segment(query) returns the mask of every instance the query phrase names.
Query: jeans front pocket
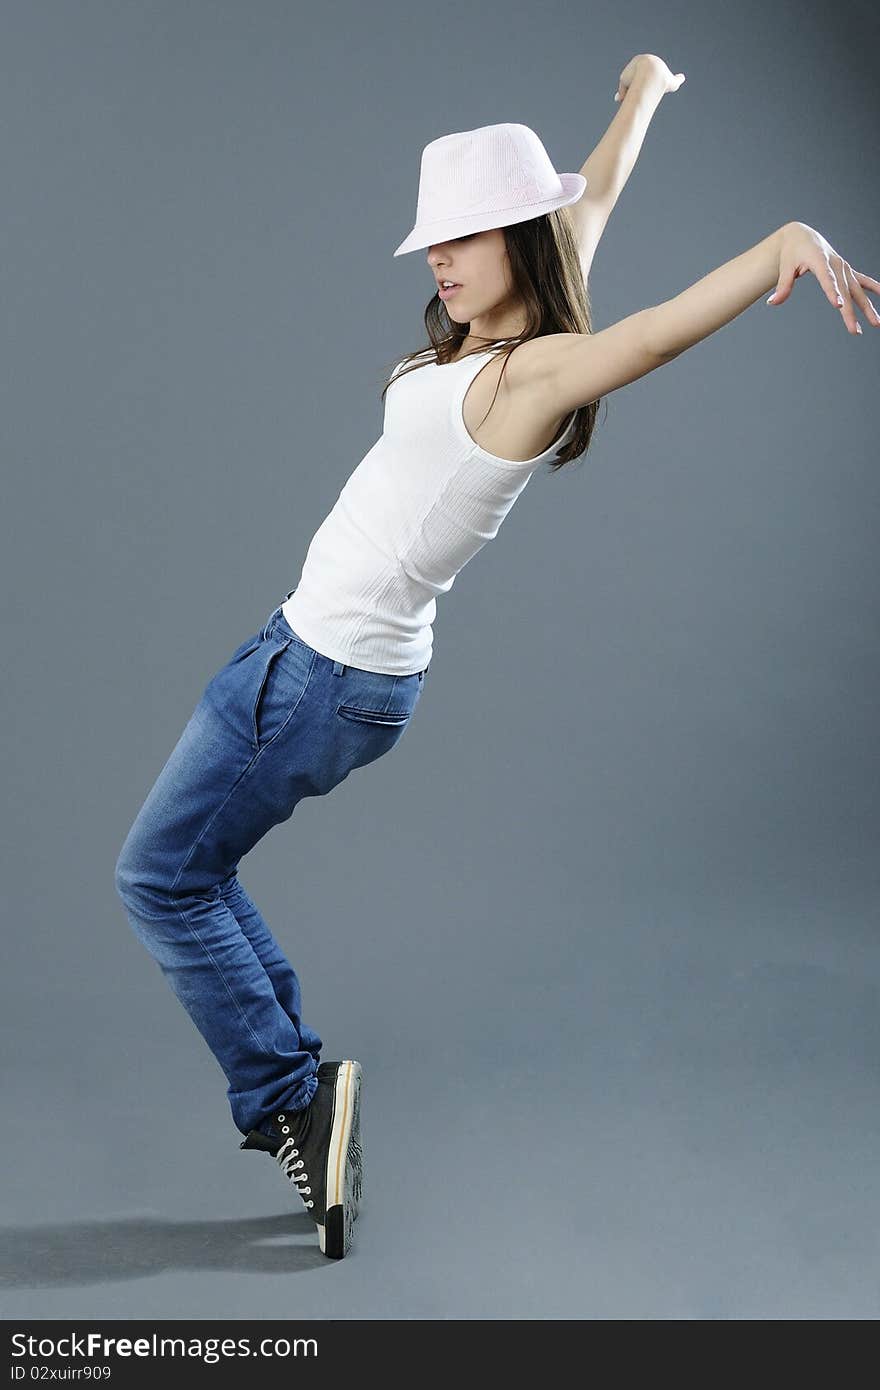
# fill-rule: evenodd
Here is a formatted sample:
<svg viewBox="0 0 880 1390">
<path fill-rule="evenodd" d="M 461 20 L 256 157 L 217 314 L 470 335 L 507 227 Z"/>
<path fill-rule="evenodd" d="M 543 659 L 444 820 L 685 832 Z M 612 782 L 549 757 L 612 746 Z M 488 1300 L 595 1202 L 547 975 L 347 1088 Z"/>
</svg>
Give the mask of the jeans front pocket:
<svg viewBox="0 0 880 1390">
<path fill-rule="evenodd" d="M 258 632 L 241 643 L 234 651 L 226 664 L 230 666 L 235 664 L 247 657 L 258 648 L 262 640 L 262 633 Z"/>
<path fill-rule="evenodd" d="M 260 668 L 255 675 L 256 689 L 251 709 L 252 735 L 255 747 L 259 750 L 274 738 L 289 716 L 301 693 L 299 682 L 291 682 L 279 660 L 291 642 L 291 638 L 263 638 Z"/>
</svg>

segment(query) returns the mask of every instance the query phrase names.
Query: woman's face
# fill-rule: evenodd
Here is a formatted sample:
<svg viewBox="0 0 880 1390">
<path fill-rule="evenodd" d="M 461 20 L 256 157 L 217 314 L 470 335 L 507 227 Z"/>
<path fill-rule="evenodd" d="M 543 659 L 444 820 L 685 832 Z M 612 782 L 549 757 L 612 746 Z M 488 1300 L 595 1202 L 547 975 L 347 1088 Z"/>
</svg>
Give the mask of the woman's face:
<svg viewBox="0 0 880 1390">
<path fill-rule="evenodd" d="M 495 228 L 430 245 L 426 259 L 437 282 L 447 278 L 460 286 L 448 297 L 442 296 L 450 318 L 458 322 L 469 322 L 473 330 L 481 333 L 486 330 L 477 328 L 475 321 L 491 324 L 485 336 L 492 336 L 491 322 L 498 314 L 511 309 L 510 296 L 513 288 L 505 239 L 501 228 Z"/>
</svg>

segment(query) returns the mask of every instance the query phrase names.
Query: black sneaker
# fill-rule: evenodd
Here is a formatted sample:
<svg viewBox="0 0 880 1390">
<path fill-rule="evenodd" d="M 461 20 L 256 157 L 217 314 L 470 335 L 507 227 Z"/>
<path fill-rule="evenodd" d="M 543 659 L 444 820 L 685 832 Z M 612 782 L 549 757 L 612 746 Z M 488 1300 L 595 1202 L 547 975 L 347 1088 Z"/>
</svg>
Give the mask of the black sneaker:
<svg viewBox="0 0 880 1390">
<path fill-rule="evenodd" d="M 362 1188 L 362 1154 L 359 1123 L 362 1068 L 356 1060 L 320 1063 L 317 1089 L 309 1105 L 303 1109 L 278 1112 L 268 1119 L 261 1130 L 251 1130 L 239 1147 L 261 1149 L 273 1155 L 287 1178 L 296 1186 L 311 1217 L 317 1224 L 321 1251 L 330 1258 L 342 1258 L 350 1249 L 353 1224 L 358 1212 Z"/>
</svg>

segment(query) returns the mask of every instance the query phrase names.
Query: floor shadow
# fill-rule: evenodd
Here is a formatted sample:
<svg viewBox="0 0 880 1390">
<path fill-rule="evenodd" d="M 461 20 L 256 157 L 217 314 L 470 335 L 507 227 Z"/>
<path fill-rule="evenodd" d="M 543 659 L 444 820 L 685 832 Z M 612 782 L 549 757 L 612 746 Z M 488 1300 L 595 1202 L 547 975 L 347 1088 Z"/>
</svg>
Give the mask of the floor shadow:
<svg viewBox="0 0 880 1390">
<path fill-rule="evenodd" d="M 0 1228 L 0 1288 L 8 1289 L 80 1285 L 152 1276 L 168 1270 L 214 1270 L 253 1273 L 289 1273 L 331 1263 L 320 1251 L 316 1227 L 307 1214 L 286 1214 L 218 1221 L 177 1221 L 144 1214 L 108 1220 L 88 1220 L 55 1225 L 9 1226 Z"/>
</svg>

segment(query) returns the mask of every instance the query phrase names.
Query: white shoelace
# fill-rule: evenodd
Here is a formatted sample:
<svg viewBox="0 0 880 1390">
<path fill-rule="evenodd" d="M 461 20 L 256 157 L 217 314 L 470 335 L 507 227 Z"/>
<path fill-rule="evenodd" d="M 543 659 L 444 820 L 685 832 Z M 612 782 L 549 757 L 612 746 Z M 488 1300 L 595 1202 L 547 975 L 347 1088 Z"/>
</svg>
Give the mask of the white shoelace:
<svg viewBox="0 0 880 1390">
<path fill-rule="evenodd" d="M 292 1138 L 286 1140 L 276 1155 L 276 1159 L 288 1179 L 295 1184 L 307 1208 L 313 1207 L 313 1202 L 310 1196 L 307 1202 L 304 1194 L 310 1194 L 311 1188 L 300 1184 L 308 1182 L 308 1174 L 304 1171 L 304 1160 L 300 1158 L 298 1149 L 294 1146 L 295 1142 Z M 296 1169 L 303 1169 L 300 1173 Z"/>
</svg>

